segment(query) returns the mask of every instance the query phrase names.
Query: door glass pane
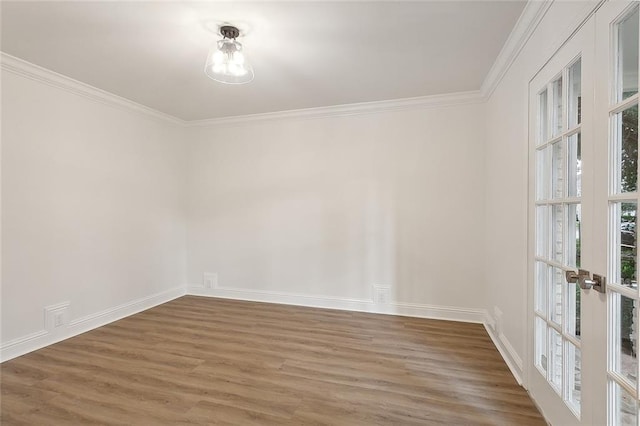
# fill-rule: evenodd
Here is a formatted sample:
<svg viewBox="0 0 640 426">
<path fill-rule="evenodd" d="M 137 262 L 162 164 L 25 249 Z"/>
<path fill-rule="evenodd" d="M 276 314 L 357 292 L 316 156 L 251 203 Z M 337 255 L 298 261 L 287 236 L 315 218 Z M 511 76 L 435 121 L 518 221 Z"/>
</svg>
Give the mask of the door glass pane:
<svg viewBox="0 0 640 426">
<path fill-rule="evenodd" d="M 582 175 L 581 150 L 581 134 L 577 133 L 569 137 L 567 146 L 568 172 L 568 197 L 581 197 Z"/>
<path fill-rule="evenodd" d="M 562 363 L 563 359 L 562 350 L 563 347 L 561 335 L 553 328 L 549 328 L 550 333 L 549 346 L 549 369 L 548 373 L 550 382 L 558 393 L 561 394 L 562 384 Z"/>
<path fill-rule="evenodd" d="M 551 149 L 548 145 L 546 148 L 538 150 L 536 153 L 536 200 L 545 200 L 550 198 L 549 193 L 549 182 L 547 178 L 549 167 L 549 157 Z"/>
<path fill-rule="evenodd" d="M 554 205 L 550 207 L 552 211 L 551 221 L 552 241 L 551 240 L 552 259 L 560 263 L 563 261 L 563 223 L 564 219 L 563 214 L 563 205 Z"/>
<path fill-rule="evenodd" d="M 568 105 L 568 118 L 569 128 L 572 128 L 581 122 L 581 102 L 582 98 L 581 93 L 581 60 L 579 60 L 569 68 L 568 75 L 569 102 Z"/>
<path fill-rule="evenodd" d="M 639 37 L 638 20 L 638 8 L 636 7 L 633 12 L 626 17 L 619 23 L 617 28 L 618 50 L 617 54 L 618 62 L 618 71 L 617 94 L 616 101 L 618 102 L 631 96 L 638 92 L 638 51 L 639 47 L 638 42 Z"/>
<path fill-rule="evenodd" d="M 614 342 L 613 366 L 615 371 L 625 378 L 631 384 L 635 387 L 637 380 L 638 365 L 637 358 L 637 343 L 636 339 L 637 333 L 637 301 L 620 294 L 613 294 L 613 313 L 618 322 L 615 329 Z"/>
<path fill-rule="evenodd" d="M 544 315 L 546 315 L 547 310 L 548 296 L 547 290 L 548 286 L 548 267 L 545 263 L 541 262 L 536 262 L 536 310 Z"/>
<path fill-rule="evenodd" d="M 636 105 L 616 114 L 612 118 L 613 122 L 612 125 L 614 133 L 614 146 L 616 146 L 616 191 L 619 193 L 634 192 L 637 188 L 638 160 L 638 106 Z"/>
<path fill-rule="evenodd" d="M 629 194 L 637 191 L 638 164 L 638 105 L 633 105 L 618 113 L 615 104 L 638 94 L 638 79 L 639 19 L 637 1 L 634 8 L 611 27 L 614 41 L 612 62 L 615 71 L 610 82 L 615 91 L 610 113 L 610 175 L 612 183 L 610 187 L 610 202 L 608 253 L 610 281 L 608 325 L 609 335 L 609 384 L 608 389 L 609 401 L 613 403 L 609 408 L 613 424 L 638 426 L 638 401 L 637 397 L 638 375 L 637 343 L 638 333 L 637 245 L 636 238 L 637 210 L 636 194 Z M 627 194 L 628 200 L 624 200 L 618 194 Z M 627 288 L 622 290 L 618 284 Z"/>
<path fill-rule="evenodd" d="M 539 96 L 539 122 L 538 143 L 540 144 L 545 142 L 548 138 L 548 99 L 547 90 L 545 89 Z"/>
<path fill-rule="evenodd" d="M 536 209 L 536 255 L 543 258 L 548 258 L 549 232 L 548 221 L 549 223 L 548 214 L 548 206 L 537 206 Z"/>
<path fill-rule="evenodd" d="M 535 365 L 542 369 L 545 373 L 547 370 L 547 325 L 545 321 L 539 317 L 536 316 L 535 324 L 536 346 L 536 356 Z"/>
<path fill-rule="evenodd" d="M 614 396 L 614 405 L 613 409 L 615 418 L 614 425 L 637 426 L 637 404 L 636 399 L 617 383 L 614 382 L 610 384 L 613 388 Z"/>
<path fill-rule="evenodd" d="M 580 412 L 581 392 L 581 352 L 579 348 L 567 341 L 567 345 L 568 355 L 567 359 L 570 364 L 568 379 L 568 401 L 575 411 Z"/>
<path fill-rule="evenodd" d="M 563 287 L 565 282 L 564 273 L 560 268 L 553 267 L 551 268 L 550 305 L 550 319 L 557 324 L 561 324 L 562 322 L 563 303 L 562 294 Z"/>
<path fill-rule="evenodd" d="M 563 131 L 562 114 L 563 101 L 562 96 L 562 79 L 561 77 L 551 83 L 552 99 L 551 124 L 552 136 L 557 136 Z"/>
<path fill-rule="evenodd" d="M 535 364 L 560 397 L 579 419 L 581 408 L 581 291 L 576 284 L 569 285 L 565 279 L 565 270 L 578 268 L 581 262 L 581 228 L 582 158 L 580 126 L 582 119 L 582 60 L 578 59 L 567 63 L 553 80 L 545 82 L 544 90 L 537 92 L 537 98 L 538 118 L 536 123 L 538 143 L 535 156 L 535 201 L 535 239 L 537 260 L 534 265 L 535 301 Z M 573 130 L 567 132 L 568 124 Z"/>
<path fill-rule="evenodd" d="M 566 252 L 567 256 L 566 265 L 575 268 L 580 268 L 581 264 L 581 204 L 567 204 L 567 239 Z"/>
<path fill-rule="evenodd" d="M 551 177 L 552 181 L 552 194 L 553 198 L 562 198 L 563 194 L 563 166 L 562 143 L 561 141 L 552 144 L 552 173 Z"/>
<path fill-rule="evenodd" d="M 617 248 L 614 262 L 615 268 L 613 280 L 617 283 L 637 289 L 637 252 L 636 231 L 637 209 L 636 203 L 630 202 L 614 203 L 614 224 L 613 224 L 615 231 L 612 236 L 615 240 L 613 242 L 613 246 Z"/>
</svg>

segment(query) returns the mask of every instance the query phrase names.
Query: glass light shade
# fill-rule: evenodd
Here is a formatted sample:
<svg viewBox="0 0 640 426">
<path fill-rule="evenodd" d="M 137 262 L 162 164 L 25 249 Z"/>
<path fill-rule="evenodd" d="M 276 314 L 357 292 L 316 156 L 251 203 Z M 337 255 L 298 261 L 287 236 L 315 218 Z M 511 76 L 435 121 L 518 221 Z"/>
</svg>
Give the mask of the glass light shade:
<svg viewBox="0 0 640 426">
<path fill-rule="evenodd" d="M 219 41 L 210 50 L 205 67 L 205 72 L 207 76 L 216 81 L 229 84 L 240 84 L 247 83 L 253 80 L 254 76 L 252 67 L 246 62 L 243 51 L 242 45 L 234 39 L 228 39 L 226 38 Z"/>
</svg>

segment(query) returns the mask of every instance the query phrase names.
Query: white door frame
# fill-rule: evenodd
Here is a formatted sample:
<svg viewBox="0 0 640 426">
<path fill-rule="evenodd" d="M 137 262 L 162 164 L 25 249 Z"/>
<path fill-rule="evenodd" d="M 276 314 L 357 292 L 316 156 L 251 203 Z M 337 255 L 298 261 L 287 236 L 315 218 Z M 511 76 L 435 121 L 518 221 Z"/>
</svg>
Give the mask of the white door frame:
<svg viewBox="0 0 640 426">
<path fill-rule="evenodd" d="M 610 164 L 607 154 L 609 150 L 609 102 L 601 100 L 602 85 L 609 85 L 610 75 L 604 75 L 603 64 L 608 68 L 611 60 L 602 47 L 609 44 L 611 15 L 626 9 L 630 2 L 599 2 L 588 14 L 583 22 L 530 81 L 529 86 L 540 83 L 540 79 L 553 78 L 553 71 L 563 63 L 554 63 L 557 54 L 566 60 L 561 52 L 567 45 L 571 45 L 573 35 L 580 37 L 587 25 L 591 27 L 591 45 L 586 45 L 584 54 L 592 55 L 591 68 L 583 67 L 588 83 L 583 85 L 583 98 L 588 95 L 592 100 L 592 105 L 583 113 L 583 180 L 589 187 L 582 195 L 583 206 L 587 205 L 587 211 L 583 211 L 583 231 L 582 240 L 587 242 L 588 247 L 582 246 L 583 261 L 582 265 L 600 274 L 609 274 L 611 268 L 603 251 L 608 252 L 612 241 L 604 229 L 609 229 L 608 202 L 605 210 L 601 202 L 609 199 L 608 182 Z M 583 318 L 584 341 L 589 341 L 589 354 L 583 357 L 583 371 L 585 364 L 598 372 L 583 374 L 583 384 L 587 392 L 582 393 L 582 418 L 577 422 L 563 414 L 550 400 L 546 391 L 537 382 L 531 398 L 539 398 L 554 413 L 545 413 L 548 420 L 564 424 L 580 424 L 580 421 L 602 424 L 609 420 L 607 405 L 607 367 L 610 362 L 608 329 L 609 314 L 607 310 L 610 296 L 592 291 L 583 294 L 583 310 L 586 304 L 589 318 Z M 537 110 L 531 106 L 537 102 L 531 98 L 536 88 L 529 87 L 528 195 L 527 220 L 528 228 L 526 314 L 527 334 L 523 386 L 531 390 L 532 380 L 538 380 L 540 375 L 534 365 L 535 353 L 534 305 L 535 301 L 534 269 L 535 265 L 535 217 L 534 213 L 536 172 L 535 167 L 537 119 Z M 601 6 L 606 6 L 600 14 L 595 14 Z M 620 230 L 612 230 L 614 238 Z M 598 29 L 595 22 L 599 19 Z M 606 117 L 601 113 L 604 108 Z M 607 185 L 607 192 L 602 190 Z"/>
<path fill-rule="evenodd" d="M 542 376 L 534 364 L 535 356 L 535 332 L 534 321 L 536 317 L 534 313 L 535 289 L 534 276 L 536 248 L 535 218 L 536 198 L 536 155 L 538 124 L 538 90 L 553 79 L 579 56 L 582 62 L 582 75 L 583 99 L 593 93 L 593 81 L 595 20 L 593 15 L 597 7 L 591 9 L 587 17 L 530 81 L 528 90 L 529 94 L 528 195 L 527 301 L 527 331 L 525 365 L 525 387 L 529 389 L 532 397 L 547 419 L 558 424 L 568 425 L 590 424 L 592 416 L 593 398 L 588 395 L 591 390 L 582 391 L 582 400 L 579 418 L 565 405 L 563 398 L 566 394 L 564 381 L 562 383 L 559 397 Z M 591 128 L 593 121 L 593 105 L 583 102 L 581 133 L 583 150 L 583 160 L 593 154 L 585 152 L 584 146 L 593 147 L 593 132 Z M 590 321 L 589 315 L 582 315 L 582 342 L 595 338 L 589 335 Z M 582 245 L 583 264 L 591 259 L 590 249 Z M 582 222 L 588 224 L 591 220 L 590 213 L 582 209 Z M 583 207 L 590 202 L 584 190 L 580 202 Z M 590 237 L 590 232 L 582 233 L 582 242 Z M 582 291 L 582 301 L 589 300 L 589 295 Z M 588 301 L 582 303 L 584 313 Z M 562 369 L 566 367 L 566 355 L 564 360 Z M 566 164 L 566 157 L 562 159 Z M 569 376 L 565 375 L 564 380 Z"/>
</svg>

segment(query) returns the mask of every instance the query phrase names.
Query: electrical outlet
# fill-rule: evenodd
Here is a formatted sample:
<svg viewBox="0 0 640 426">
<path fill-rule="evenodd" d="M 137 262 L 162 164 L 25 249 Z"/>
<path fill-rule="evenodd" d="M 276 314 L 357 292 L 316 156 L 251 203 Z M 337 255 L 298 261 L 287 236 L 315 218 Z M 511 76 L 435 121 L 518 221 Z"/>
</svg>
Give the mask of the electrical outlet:
<svg viewBox="0 0 640 426">
<path fill-rule="evenodd" d="M 204 288 L 213 289 L 213 288 L 217 288 L 218 284 L 218 274 L 216 273 L 204 273 L 203 276 L 203 284 Z"/>
<path fill-rule="evenodd" d="M 64 314 L 61 312 L 55 312 L 54 315 L 54 324 L 53 324 L 55 328 L 60 327 L 64 324 Z"/>
<path fill-rule="evenodd" d="M 69 302 L 66 302 L 55 305 L 45 307 L 45 330 L 51 331 L 54 329 L 64 327 L 68 322 L 69 316 L 68 312 L 69 306 Z"/>
<path fill-rule="evenodd" d="M 495 331 L 496 329 L 496 323 L 494 317 L 491 315 L 487 315 L 486 318 L 487 325 L 489 326 L 491 330 Z"/>
<path fill-rule="evenodd" d="M 494 316 L 497 318 L 502 316 L 502 311 L 496 306 L 494 306 Z"/>
<path fill-rule="evenodd" d="M 389 304 L 390 302 L 391 295 L 390 288 L 384 287 L 374 287 L 374 302 L 378 304 Z"/>
<path fill-rule="evenodd" d="M 496 334 L 500 335 L 502 331 L 502 316 L 503 314 L 501 310 L 496 306 L 494 306 L 494 312 L 495 324 L 494 329 L 496 333 Z"/>
</svg>

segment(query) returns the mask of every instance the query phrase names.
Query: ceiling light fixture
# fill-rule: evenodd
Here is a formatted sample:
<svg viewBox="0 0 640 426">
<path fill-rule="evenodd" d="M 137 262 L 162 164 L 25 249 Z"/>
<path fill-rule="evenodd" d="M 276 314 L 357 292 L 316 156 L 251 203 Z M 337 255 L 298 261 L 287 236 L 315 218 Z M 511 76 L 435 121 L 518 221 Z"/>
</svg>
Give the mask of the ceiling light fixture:
<svg viewBox="0 0 640 426">
<path fill-rule="evenodd" d="M 240 34 L 238 28 L 231 26 L 220 26 L 220 34 L 224 37 L 210 49 L 205 68 L 205 72 L 207 76 L 216 81 L 229 84 L 240 84 L 247 83 L 253 80 L 254 76 L 253 69 L 246 61 L 244 56 L 242 44 L 235 40 Z"/>
</svg>

